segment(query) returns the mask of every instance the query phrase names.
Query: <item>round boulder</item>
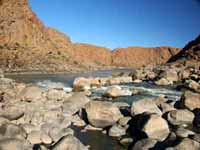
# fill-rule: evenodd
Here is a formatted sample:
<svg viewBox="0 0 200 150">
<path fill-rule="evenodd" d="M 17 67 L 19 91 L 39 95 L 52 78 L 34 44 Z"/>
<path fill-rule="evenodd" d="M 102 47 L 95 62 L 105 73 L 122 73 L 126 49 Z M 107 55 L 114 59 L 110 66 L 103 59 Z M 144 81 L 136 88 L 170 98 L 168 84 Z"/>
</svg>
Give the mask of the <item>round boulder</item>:
<svg viewBox="0 0 200 150">
<path fill-rule="evenodd" d="M 90 101 L 86 106 L 86 111 L 89 122 L 89 123 L 95 127 L 103 128 L 105 127 L 114 125 L 121 117 L 123 117 L 118 107 L 116 107 L 113 103 L 109 102 L 97 101 Z"/>
<path fill-rule="evenodd" d="M 191 112 L 185 109 L 182 109 L 178 110 L 174 110 L 169 112 L 167 116 L 169 122 L 173 125 L 179 125 L 188 124 L 192 124 L 192 123 L 194 119 L 194 114 Z"/>
<path fill-rule="evenodd" d="M 166 119 L 165 121 L 161 116 L 154 114 L 152 115 L 150 115 L 149 119 L 147 121 L 144 125 L 142 131 L 146 133 L 147 136 L 151 139 L 162 141 L 165 140 L 168 136 L 170 132 Z"/>
</svg>

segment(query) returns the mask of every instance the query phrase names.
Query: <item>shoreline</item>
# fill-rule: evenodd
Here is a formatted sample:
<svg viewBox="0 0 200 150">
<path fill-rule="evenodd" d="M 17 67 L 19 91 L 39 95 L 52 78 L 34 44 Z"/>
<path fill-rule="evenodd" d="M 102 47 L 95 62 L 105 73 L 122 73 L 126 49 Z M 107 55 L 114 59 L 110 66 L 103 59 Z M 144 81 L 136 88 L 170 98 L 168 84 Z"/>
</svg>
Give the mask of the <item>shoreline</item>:
<svg viewBox="0 0 200 150">
<path fill-rule="evenodd" d="M 111 68 L 107 69 L 96 69 L 92 70 L 94 69 L 90 70 L 81 70 L 77 71 L 79 70 L 74 71 L 76 70 L 72 71 L 40 71 L 42 70 L 35 71 L 31 70 L 15 71 L 5 71 L 4 74 L 5 76 L 16 75 L 41 75 L 39 74 L 44 75 L 50 75 L 63 74 L 63 75 L 67 74 L 71 74 L 86 73 L 90 73 L 98 71 L 107 71 L 118 70 L 124 72 L 122 71 L 129 70 L 136 70 L 133 68 Z"/>
</svg>

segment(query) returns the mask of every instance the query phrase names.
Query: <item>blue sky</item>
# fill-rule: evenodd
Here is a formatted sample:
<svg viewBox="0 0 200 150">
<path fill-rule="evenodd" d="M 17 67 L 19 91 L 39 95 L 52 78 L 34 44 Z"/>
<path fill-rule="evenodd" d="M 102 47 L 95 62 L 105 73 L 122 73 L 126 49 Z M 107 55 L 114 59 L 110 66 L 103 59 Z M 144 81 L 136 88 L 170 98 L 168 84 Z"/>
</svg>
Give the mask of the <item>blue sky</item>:
<svg viewBox="0 0 200 150">
<path fill-rule="evenodd" d="M 195 38 L 200 32 L 200 0 L 30 0 L 30 5 L 34 11 L 43 22 L 47 26 L 53 27 L 70 36 L 73 42 L 77 42 L 88 43 L 107 47 L 112 49 L 120 47 L 137 46 L 153 47 L 157 46 L 166 45 L 177 47 L 182 47 L 189 41 Z"/>
</svg>

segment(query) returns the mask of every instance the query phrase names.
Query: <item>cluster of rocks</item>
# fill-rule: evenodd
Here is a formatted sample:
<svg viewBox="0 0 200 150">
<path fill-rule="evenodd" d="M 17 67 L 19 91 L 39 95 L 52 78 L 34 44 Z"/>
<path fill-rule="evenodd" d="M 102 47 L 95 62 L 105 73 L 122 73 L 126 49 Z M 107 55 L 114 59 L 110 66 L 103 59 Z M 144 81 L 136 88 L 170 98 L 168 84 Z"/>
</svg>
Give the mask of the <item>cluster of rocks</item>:
<svg viewBox="0 0 200 150">
<path fill-rule="evenodd" d="M 117 138 L 122 145 L 127 146 L 132 150 L 147 149 L 161 149 L 172 150 L 193 149 L 195 150 L 200 149 L 200 118 L 199 116 L 200 112 L 199 71 L 194 68 L 189 67 L 182 70 L 166 67 L 165 69 L 161 68 L 157 69 L 146 68 L 142 71 L 137 69 L 136 73 L 124 76 L 103 78 L 81 78 L 75 79 L 73 86 L 73 91 L 66 92 L 61 88 L 53 88 L 45 90 L 33 85 L 27 85 L 23 83 L 18 83 L 10 79 L 5 78 L 1 72 L 0 85 L 0 149 L 5 150 L 15 150 L 40 149 L 45 150 L 49 149 L 56 150 L 87 150 L 91 146 L 86 146 L 80 142 L 78 138 L 74 136 L 73 126 L 81 127 L 83 132 L 90 130 L 97 130 L 112 137 Z M 97 99 L 91 100 L 91 89 L 102 86 L 111 85 L 104 94 L 104 96 L 113 97 L 132 95 L 134 91 L 128 91 L 121 88 L 118 84 L 124 84 L 148 80 L 156 82 L 163 78 L 171 82 L 170 84 L 181 82 L 186 90 L 179 101 L 172 101 L 163 96 L 153 99 L 142 99 L 138 101 L 134 101 L 131 106 L 126 103 L 111 101 L 104 101 Z"/>
<path fill-rule="evenodd" d="M 0 150 L 26 150 L 39 149 L 44 150 L 48 149 L 57 150 L 86 150 L 89 148 L 82 144 L 79 139 L 74 136 L 74 131 L 71 127 L 72 124 L 79 125 L 85 125 L 85 123 L 76 113 L 82 106 L 90 100 L 82 93 L 77 94 L 67 93 L 62 90 L 54 89 L 50 89 L 46 91 L 38 87 L 31 85 L 26 85 L 22 83 L 18 83 L 10 79 L 4 78 L 0 78 L 0 143 Z M 65 114 L 65 110 L 67 110 L 68 114 Z M 75 99 L 77 101 L 72 101 Z"/>
<path fill-rule="evenodd" d="M 94 78 L 83 78 L 85 77 L 76 78 L 73 84 L 73 87 L 75 91 L 83 91 L 88 90 L 94 87 L 98 87 L 108 85 L 116 85 L 123 84 L 132 83 L 133 81 L 131 76 L 119 76 L 117 77 L 106 77 L 98 78 L 100 77 Z"/>
<path fill-rule="evenodd" d="M 199 93 L 200 85 L 200 72 L 198 67 L 190 66 L 180 66 L 166 65 L 154 68 L 152 67 L 147 67 L 139 69 L 128 75 L 133 78 L 125 81 L 128 82 L 123 82 L 122 78 L 129 78 L 126 76 L 114 77 L 119 80 L 115 84 L 126 83 L 137 83 L 145 81 L 152 82 L 158 85 L 164 86 L 167 85 L 177 85 L 177 89 L 183 90 L 183 95 L 179 101 L 173 101 L 163 96 L 153 99 L 145 99 L 133 102 L 132 106 L 129 106 L 121 104 L 119 105 L 114 102 L 108 102 L 92 101 L 86 105 L 85 110 L 91 127 L 85 129 L 90 129 L 94 130 L 94 126 L 98 130 L 102 130 L 103 133 L 108 133 L 109 136 L 118 137 L 121 144 L 129 144 L 129 148 L 134 150 L 143 149 L 172 149 L 176 150 L 189 149 L 200 149 L 199 132 L 200 123 L 199 118 L 200 106 L 200 91 Z M 89 89 L 95 87 L 96 85 L 100 86 L 105 85 L 114 85 L 107 80 L 108 81 L 102 83 L 101 80 L 106 78 L 90 78 L 85 83 L 80 81 L 86 80 L 84 78 L 75 80 L 74 87 L 76 88 L 81 86 L 89 87 L 81 89 Z M 118 86 L 115 85 L 108 88 L 103 96 L 114 97 L 130 95 L 134 93 L 129 93 Z M 93 84 L 95 80 L 100 84 Z M 115 104 L 115 109 L 111 107 Z M 109 110 L 105 108 L 110 107 Z M 120 107 L 125 106 L 127 107 Z"/>
<path fill-rule="evenodd" d="M 185 86 L 192 88 L 197 88 L 193 90 L 198 90 L 199 87 L 198 86 L 199 83 L 195 84 L 195 82 L 198 82 L 200 77 L 200 71 L 199 66 L 186 66 L 179 64 L 178 66 L 173 64 L 167 64 L 169 65 L 152 67 L 150 66 L 146 67 L 135 70 L 132 74 L 130 74 L 133 78 L 133 80 L 137 82 L 148 81 L 152 81 L 157 85 L 165 86 L 166 85 L 178 84 L 182 83 Z"/>
</svg>

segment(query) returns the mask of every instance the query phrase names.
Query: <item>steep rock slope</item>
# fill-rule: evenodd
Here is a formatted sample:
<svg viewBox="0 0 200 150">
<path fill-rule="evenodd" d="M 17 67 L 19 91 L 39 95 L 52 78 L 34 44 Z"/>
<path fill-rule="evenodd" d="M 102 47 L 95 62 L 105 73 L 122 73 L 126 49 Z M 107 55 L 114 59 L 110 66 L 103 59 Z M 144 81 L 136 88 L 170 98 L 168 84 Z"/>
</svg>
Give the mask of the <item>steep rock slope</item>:
<svg viewBox="0 0 200 150">
<path fill-rule="evenodd" d="M 180 49 L 179 48 L 163 47 L 148 48 L 140 47 L 130 47 L 128 48 L 120 48 L 113 51 L 112 61 L 113 65 L 128 67 L 141 67 L 147 65 L 156 65 L 166 63 L 167 60 L 172 56 L 173 56 L 178 53 Z"/>
<path fill-rule="evenodd" d="M 169 62 L 175 62 L 190 63 L 194 63 L 200 65 L 200 34 L 196 39 L 190 42 L 176 55 L 172 57 L 167 61 Z"/>
<path fill-rule="evenodd" d="M 0 63 L 1 67 L 7 70 L 11 69 L 40 70 L 47 69 L 49 68 L 53 70 L 59 68 L 57 64 L 63 63 L 61 64 L 68 62 L 69 57 L 67 51 L 65 50 L 67 46 L 71 43 L 70 39 L 66 36 L 59 32 L 54 29 L 46 28 L 43 24 L 32 11 L 29 6 L 28 0 L 0 0 Z M 59 69 L 66 69 L 64 65 Z"/>
</svg>

